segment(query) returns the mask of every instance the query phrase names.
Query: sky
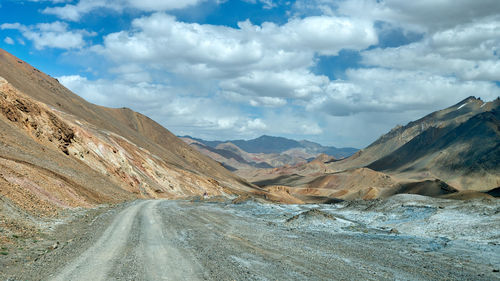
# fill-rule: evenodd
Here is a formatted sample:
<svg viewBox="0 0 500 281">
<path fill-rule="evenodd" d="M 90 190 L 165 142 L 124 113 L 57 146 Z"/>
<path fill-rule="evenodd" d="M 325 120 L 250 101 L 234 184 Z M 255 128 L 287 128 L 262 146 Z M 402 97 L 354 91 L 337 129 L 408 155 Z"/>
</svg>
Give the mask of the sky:
<svg viewBox="0 0 500 281">
<path fill-rule="evenodd" d="M 112 107 L 128 107 L 150 117 L 177 135 L 189 135 L 209 140 L 250 139 L 264 134 L 316 141 L 324 145 L 364 147 L 397 125 L 403 125 L 434 111 L 453 105 L 470 96 L 475 96 L 487 101 L 500 97 L 500 1 L 492 0 L 228 0 L 0 0 L 0 47 L 59 80 L 63 85 L 92 103 Z"/>
</svg>

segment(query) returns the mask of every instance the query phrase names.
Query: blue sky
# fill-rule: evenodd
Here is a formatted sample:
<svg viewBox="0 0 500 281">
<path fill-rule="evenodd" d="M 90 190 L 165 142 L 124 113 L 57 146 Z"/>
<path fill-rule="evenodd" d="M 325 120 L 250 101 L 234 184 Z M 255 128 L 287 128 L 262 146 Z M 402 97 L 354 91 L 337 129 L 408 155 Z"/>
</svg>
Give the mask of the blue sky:
<svg viewBox="0 0 500 281">
<path fill-rule="evenodd" d="M 178 135 L 191 135 L 207 139 L 249 139 L 265 134 L 312 140 L 327 145 L 364 147 L 398 124 L 404 124 L 431 112 L 451 105 L 471 95 L 490 101 L 500 95 L 500 3 L 496 0 L 440 0 L 426 1 L 380 0 L 303 0 L 291 1 L 269 0 L 162 0 L 40 0 L 36 1 L 2 0 L 0 5 L 0 47 L 60 80 L 65 86 L 93 103 L 113 107 L 129 107 L 149 116 Z"/>
</svg>

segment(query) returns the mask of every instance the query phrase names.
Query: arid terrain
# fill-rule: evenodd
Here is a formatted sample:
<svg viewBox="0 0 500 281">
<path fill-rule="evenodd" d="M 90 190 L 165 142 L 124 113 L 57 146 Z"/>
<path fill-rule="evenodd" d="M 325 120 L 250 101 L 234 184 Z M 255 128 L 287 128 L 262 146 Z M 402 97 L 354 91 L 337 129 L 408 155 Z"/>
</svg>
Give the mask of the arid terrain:
<svg viewBox="0 0 500 281">
<path fill-rule="evenodd" d="M 116 203 L 139 198 L 183 198 L 196 195 L 225 196 L 257 192 L 261 196 L 265 192 L 234 175 L 217 163 L 195 151 L 164 128 L 149 118 L 126 108 L 116 109 L 102 107 L 87 102 L 65 88 L 56 80 L 0 49 L 0 209 L 1 242 L 12 243 L 12 236 L 30 235 L 42 221 L 54 219 L 66 209 L 78 207 L 89 208 L 105 203 Z"/>
<path fill-rule="evenodd" d="M 182 140 L 151 119 L 128 108 L 107 108 L 89 103 L 67 89 L 55 79 L 0 49 L 0 280 L 353 280 L 500 280 L 500 204 L 498 200 L 500 132 L 499 99 L 487 103 L 473 97 L 391 131 L 366 148 L 345 159 L 336 158 L 320 152 L 336 148 L 266 136 L 250 141 L 234 141 L 249 152 L 231 143 L 219 143 L 214 148 L 190 138 Z M 263 141 L 270 141 L 263 153 L 253 149 Z"/>
<path fill-rule="evenodd" d="M 482 199 L 467 202 L 432 198 L 415 195 L 398 195 L 387 200 L 346 202 L 332 205 L 293 205 L 265 204 L 251 201 L 235 204 L 230 202 L 170 201 L 136 201 L 91 214 L 89 218 L 75 221 L 70 232 L 67 226 L 61 225 L 52 230 L 51 240 L 43 243 L 58 247 L 33 247 L 33 257 L 20 256 L 7 260 L 2 258 L 3 278 L 9 280 L 303 280 L 489 280 L 500 280 L 500 237 L 498 232 L 500 221 L 500 204 L 498 200 Z M 23 268 L 15 265 L 24 261 Z"/>
<path fill-rule="evenodd" d="M 291 196 L 309 202 L 324 201 L 333 198 L 350 200 L 383 198 L 400 193 L 410 193 L 436 197 L 441 196 L 462 198 L 490 197 L 489 193 L 500 186 L 500 167 L 499 163 L 500 147 L 500 97 L 488 103 L 474 97 L 470 97 L 453 106 L 430 114 L 406 125 L 396 127 L 367 147 L 348 158 L 336 161 L 323 155 L 312 161 L 275 168 L 261 169 L 243 169 L 235 172 L 240 176 L 257 185 L 267 189 L 279 186 L 286 188 Z"/>
</svg>

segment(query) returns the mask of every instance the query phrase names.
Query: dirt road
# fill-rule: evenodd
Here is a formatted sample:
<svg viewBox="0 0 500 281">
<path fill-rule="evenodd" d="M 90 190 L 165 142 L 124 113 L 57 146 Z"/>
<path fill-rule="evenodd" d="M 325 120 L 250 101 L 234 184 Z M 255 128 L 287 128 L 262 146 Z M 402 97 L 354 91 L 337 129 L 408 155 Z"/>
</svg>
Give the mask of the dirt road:
<svg viewBox="0 0 500 281">
<path fill-rule="evenodd" d="M 476 221 L 484 226 L 492 219 L 492 228 L 484 229 L 481 241 L 473 241 L 465 234 L 459 237 L 449 236 L 456 231 L 443 229 L 443 236 L 437 236 L 424 229 L 430 227 L 436 217 L 453 211 L 451 207 L 441 206 L 444 210 L 425 204 L 415 210 L 415 204 L 408 207 L 411 212 L 386 213 L 376 210 L 362 213 L 364 220 L 359 217 L 360 207 L 319 205 L 320 206 L 272 205 L 255 203 L 233 204 L 178 201 L 137 201 L 117 212 L 103 230 L 87 234 L 96 236 L 90 246 L 80 245 L 76 242 L 52 252 L 52 257 L 38 261 L 31 267 L 45 270 L 27 270 L 18 278 L 33 280 L 273 280 L 497 280 L 500 276 L 496 271 L 500 263 L 500 246 L 490 239 L 498 239 L 498 228 L 494 221 L 498 218 L 498 207 L 481 210 L 485 217 Z M 412 233 L 408 232 L 412 221 L 423 229 Z M 406 220 L 396 217 L 396 213 L 405 214 Z M 402 233 L 392 227 L 396 225 L 402 228 Z"/>
</svg>

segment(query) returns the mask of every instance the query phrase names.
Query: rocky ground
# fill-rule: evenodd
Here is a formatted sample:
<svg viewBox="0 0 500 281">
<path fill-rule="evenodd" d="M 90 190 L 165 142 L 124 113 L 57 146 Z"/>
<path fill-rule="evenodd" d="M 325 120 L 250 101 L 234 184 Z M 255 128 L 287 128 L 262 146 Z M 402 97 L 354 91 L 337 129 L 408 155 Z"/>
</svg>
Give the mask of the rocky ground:
<svg viewBox="0 0 500 281">
<path fill-rule="evenodd" d="M 0 243 L 1 247 L 0 264 L 0 280 L 17 280 L 11 276 L 23 273 L 27 269 L 39 264 L 40 259 L 53 257 L 57 257 L 56 252 L 64 252 L 60 250 L 77 243 L 82 246 L 92 242 L 93 237 L 98 236 L 99 231 L 107 226 L 111 219 L 113 219 L 115 213 L 125 206 L 124 204 L 118 205 L 102 205 L 98 207 L 90 209 L 77 208 L 70 210 L 64 210 L 55 215 L 48 217 L 36 217 L 32 216 L 28 213 L 23 213 L 16 209 L 8 208 L 8 204 L 2 204 L 0 221 L 5 223 L 0 226 Z M 33 277 L 27 278 L 27 280 L 41 280 L 35 273 Z M 11 220 L 12 212 L 16 212 L 16 221 Z M 47 270 L 53 269 L 48 266 Z M 65 262 L 64 258 L 61 262 Z"/>
<path fill-rule="evenodd" d="M 211 202 L 193 201 L 140 201 L 76 212 L 67 221 L 43 232 L 43 240 L 36 242 L 25 238 L 7 246 L 8 255 L 0 255 L 1 280 L 276 280 L 500 280 L 500 201 L 488 199 L 463 201 L 436 199 L 414 195 L 398 195 L 385 200 L 354 201 L 328 205 L 280 205 L 244 201 L 237 204 L 222 200 Z"/>
</svg>

